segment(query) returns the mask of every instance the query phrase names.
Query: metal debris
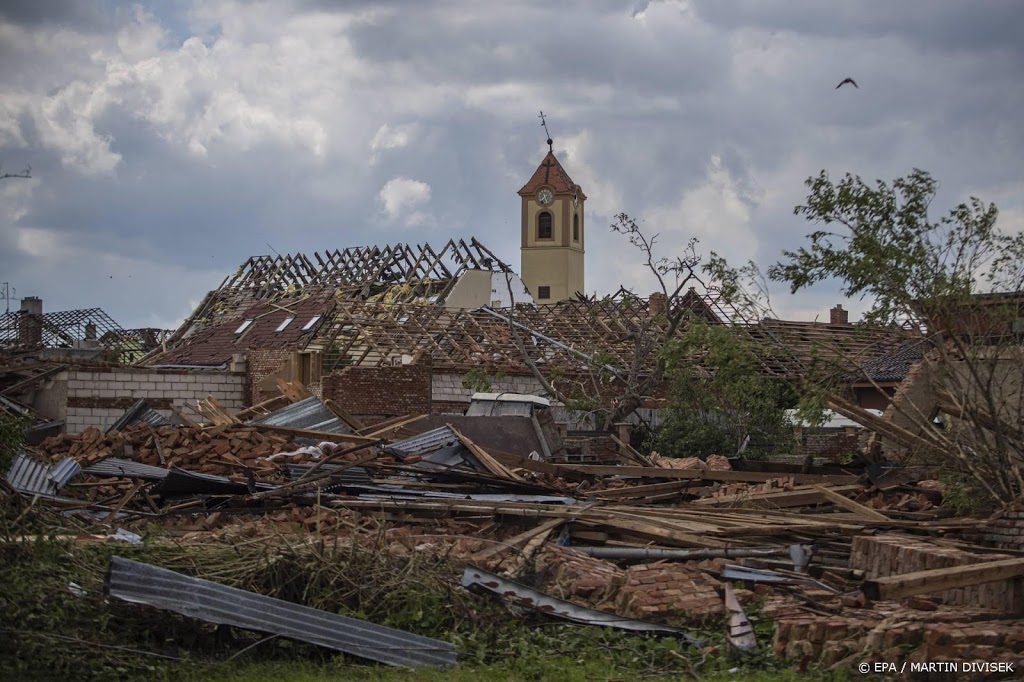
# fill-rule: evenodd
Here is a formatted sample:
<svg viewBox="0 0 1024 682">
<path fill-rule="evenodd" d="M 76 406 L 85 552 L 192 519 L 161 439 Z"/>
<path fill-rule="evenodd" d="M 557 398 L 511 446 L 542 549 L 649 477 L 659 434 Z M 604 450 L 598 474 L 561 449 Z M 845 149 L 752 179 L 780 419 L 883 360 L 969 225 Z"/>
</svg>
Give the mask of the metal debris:
<svg viewBox="0 0 1024 682">
<path fill-rule="evenodd" d="M 754 630 L 730 585 L 725 584 L 723 597 L 725 606 L 729 614 L 727 641 L 733 646 L 741 651 L 751 651 L 758 647 Z"/>
<path fill-rule="evenodd" d="M 149 605 L 213 623 L 230 625 L 262 632 L 277 634 L 329 648 L 362 658 L 395 666 L 413 667 L 454 665 L 458 660 L 453 644 L 390 628 L 187 576 L 165 569 L 115 556 L 111 562 L 105 581 L 105 591 L 111 596 L 132 603 Z"/>
<path fill-rule="evenodd" d="M 591 625 L 597 625 L 625 630 L 677 637 L 698 648 L 703 646 L 702 642 L 681 630 L 663 625 L 627 618 L 610 613 L 587 608 L 545 594 L 514 581 L 507 579 L 485 570 L 470 566 L 465 569 L 461 586 L 468 588 L 476 586 L 496 594 L 506 601 L 516 605 L 575 622 Z"/>
</svg>

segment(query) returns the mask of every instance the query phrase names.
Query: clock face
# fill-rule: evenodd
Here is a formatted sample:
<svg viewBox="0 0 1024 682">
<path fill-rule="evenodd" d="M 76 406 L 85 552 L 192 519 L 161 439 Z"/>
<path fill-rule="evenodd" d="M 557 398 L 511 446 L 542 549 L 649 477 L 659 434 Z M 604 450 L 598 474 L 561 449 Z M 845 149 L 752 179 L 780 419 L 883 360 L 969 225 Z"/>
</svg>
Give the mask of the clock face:
<svg viewBox="0 0 1024 682">
<path fill-rule="evenodd" d="M 552 203 L 554 198 L 553 194 L 551 190 L 546 188 L 540 189 L 537 194 L 537 199 L 539 203 L 543 206 L 547 206 Z"/>
</svg>

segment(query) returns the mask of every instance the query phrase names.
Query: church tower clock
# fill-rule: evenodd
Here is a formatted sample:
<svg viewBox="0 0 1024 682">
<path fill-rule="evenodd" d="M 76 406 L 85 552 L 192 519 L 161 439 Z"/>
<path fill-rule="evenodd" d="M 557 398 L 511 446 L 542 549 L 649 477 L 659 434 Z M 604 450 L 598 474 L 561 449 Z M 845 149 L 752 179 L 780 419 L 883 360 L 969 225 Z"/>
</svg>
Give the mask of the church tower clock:
<svg viewBox="0 0 1024 682">
<path fill-rule="evenodd" d="M 521 277 L 537 304 L 548 304 L 572 298 L 584 291 L 584 269 L 585 237 L 584 208 L 586 197 L 579 185 L 575 184 L 563 168 L 553 153 L 553 141 L 548 138 L 549 151 L 530 179 L 518 192 L 521 198 L 522 229 L 521 242 Z"/>
</svg>

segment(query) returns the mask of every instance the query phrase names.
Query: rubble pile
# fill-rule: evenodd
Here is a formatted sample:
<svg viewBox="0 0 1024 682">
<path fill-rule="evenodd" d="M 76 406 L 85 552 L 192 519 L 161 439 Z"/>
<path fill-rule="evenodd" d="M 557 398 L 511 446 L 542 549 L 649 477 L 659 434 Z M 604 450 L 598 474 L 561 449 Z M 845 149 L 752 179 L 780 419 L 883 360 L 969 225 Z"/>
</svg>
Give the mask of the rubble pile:
<svg viewBox="0 0 1024 682">
<path fill-rule="evenodd" d="M 464 585 L 485 585 L 503 600 L 577 622 L 676 634 L 693 643 L 686 626 L 729 627 L 730 639 L 747 626 L 743 608 L 756 603 L 776 624 L 772 652 L 795 661 L 839 668 L 916 647 L 932 656 L 1024 658 L 1024 627 L 1006 621 L 1024 611 L 1021 583 L 1024 559 L 1018 556 L 1024 523 L 1024 505 L 976 523 L 942 517 L 941 490 L 924 478 L 902 473 L 900 482 L 880 488 L 861 472 L 834 467 L 823 472 L 785 465 L 735 467 L 724 457 L 669 459 L 653 454 L 639 465 L 598 465 L 550 462 L 527 453 L 485 449 L 450 424 L 422 433 L 372 430 L 333 433 L 289 422 L 289 405 L 248 422 L 219 410 L 215 424 L 155 425 L 140 423 L 106 434 L 92 428 L 79 435 L 50 437 L 34 452 L 23 453 L 6 475 L 5 487 L 89 523 L 141 533 L 154 522 L 169 536 L 197 543 L 214 538 L 235 543 L 274 542 L 283 537 L 343 544 L 371 539 L 379 551 L 401 556 L 429 553 L 473 573 Z M 330 415 L 316 398 L 296 396 L 312 409 Z"/>
</svg>

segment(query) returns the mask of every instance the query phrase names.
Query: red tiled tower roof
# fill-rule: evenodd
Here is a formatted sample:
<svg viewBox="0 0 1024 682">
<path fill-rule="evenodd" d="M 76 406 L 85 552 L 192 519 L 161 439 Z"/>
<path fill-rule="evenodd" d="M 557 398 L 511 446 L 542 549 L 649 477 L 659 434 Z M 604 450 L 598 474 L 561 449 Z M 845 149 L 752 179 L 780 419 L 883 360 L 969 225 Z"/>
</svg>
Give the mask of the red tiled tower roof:
<svg viewBox="0 0 1024 682">
<path fill-rule="evenodd" d="M 581 200 L 586 198 L 581 189 L 572 180 L 556 158 L 552 151 L 549 151 L 535 172 L 518 193 L 523 196 L 530 195 L 537 191 L 541 186 L 548 186 L 556 193 L 577 194 Z"/>
</svg>

